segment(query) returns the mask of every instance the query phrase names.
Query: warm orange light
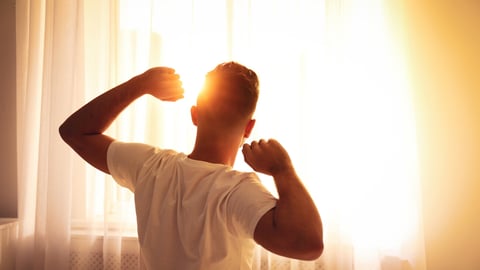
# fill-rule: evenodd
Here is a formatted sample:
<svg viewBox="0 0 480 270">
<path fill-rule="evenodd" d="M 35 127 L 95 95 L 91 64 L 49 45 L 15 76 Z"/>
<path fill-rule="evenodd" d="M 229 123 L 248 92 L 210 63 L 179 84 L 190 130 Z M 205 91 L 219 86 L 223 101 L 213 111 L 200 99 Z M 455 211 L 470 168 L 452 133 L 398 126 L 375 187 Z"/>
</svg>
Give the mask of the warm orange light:
<svg viewBox="0 0 480 270">
<path fill-rule="evenodd" d="M 302 1 L 292 1 L 273 10 L 268 2 L 254 1 L 245 6 L 235 0 L 234 16 L 227 18 L 225 2 L 219 0 L 193 6 L 184 1 L 159 1 L 163 7 L 152 9 L 137 5 L 135 0 L 121 12 L 128 14 L 124 27 L 142 33 L 152 31 L 158 36 L 159 64 L 174 68 L 181 78 L 185 92 L 185 98 L 174 103 L 163 103 L 159 106 L 171 106 L 164 110 L 154 109 L 154 113 L 162 116 L 161 127 L 148 131 L 168 148 L 188 151 L 195 135 L 189 117 L 190 109 L 203 85 L 206 73 L 222 62 L 235 60 L 257 71 L 260 82 L 260 96 L 256 114 L 258 120 L 250 139 L 276 138 L 288 149 L 305 183 L 318 203 L 329 234 L 329 224 L 341 224 L 342 237 L 348 236 L 358 250 L 383 249 L 393 251 L 400 249 L 418 227 L 417 177 L 415 132 L 406 71 L 402 58 L 395 41 L 386 26 L 385 13 L 380 2 L 367 10 L 363 2 L 338 7 L 346 9 L 335 12 L 325 11 L 326 6 Z M 140 142 L 145 135 L 143 126 L 158 127 L 158 118 L 152 118 L 151 123 L 145 120 L 145 101 L 140 101 L 136 112 L 126 118 L 127 124 L 117 126 L 121 133 L 131 134 L 132 126 L 141 123 L 135 128 Z M 239 153 L 237 169 L 250 170 L 241 161 L 243 157 Z M 264 184 L 275 194 L 274 182 L 266 178 Z M 139 40 L 148 50 L 151 46 L 149 38 Z M 151 22 L 144 24 L 145 17 L 151 12 L 155 13 Z M 320 136 L 315 131 L 321 121 Z M 144 29 L 144 25 L 152 25 L 152 29 Z M 349 15 L 337 16 L 341 12 Z"/>
</svg>

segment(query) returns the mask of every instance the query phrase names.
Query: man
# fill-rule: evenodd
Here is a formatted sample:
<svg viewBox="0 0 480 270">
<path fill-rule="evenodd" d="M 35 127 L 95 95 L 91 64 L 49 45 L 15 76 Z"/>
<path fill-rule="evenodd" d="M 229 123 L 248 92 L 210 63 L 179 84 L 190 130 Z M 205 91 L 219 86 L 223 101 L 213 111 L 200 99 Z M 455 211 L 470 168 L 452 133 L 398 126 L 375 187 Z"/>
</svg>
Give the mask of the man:
<svg viewBox="0 0 480 270">
<path fill-rule="evenodd" d="M 113 176 L 118 183 L 135 193 L 135 200 L 142 267 L 149 269 L 250 269 L 252 256 L 255 242 L 276 254 L 297 259 L 310 260 L 318 258 L 323 250 L 323 235 L 321 219 L 313 201 L 296 173 L 286 150 L 275 140 L 262 140 L 243 145 L 242 151 L 246 162 L 256 171 L 274 177 L 279 199 L 274 198 L 261 184 L 256 173 L 240 172 L 232 169 L 238 151 L 256 123 L 253 117 L 258 97 L 258 79 L 255 72 L 235 62 L 227 62 L 219 65 L 207 74 L 204 88 L 198 96 L 196 105 L 191 108 L 192 123 L 197 126 L 197 135 L 193 151 L 188 155 L 143 144 L 118 142 L 103 133 L 127 105 L 143 95 L 149 94 L 163 101 L 175 101 L 184 97 L 180 79 L 173 69 L 165 67 L 152 68 L 92 100 L 69 117 L 60 127 L 60 135 L 81 157 L 98 169 Z"/>
</svg>

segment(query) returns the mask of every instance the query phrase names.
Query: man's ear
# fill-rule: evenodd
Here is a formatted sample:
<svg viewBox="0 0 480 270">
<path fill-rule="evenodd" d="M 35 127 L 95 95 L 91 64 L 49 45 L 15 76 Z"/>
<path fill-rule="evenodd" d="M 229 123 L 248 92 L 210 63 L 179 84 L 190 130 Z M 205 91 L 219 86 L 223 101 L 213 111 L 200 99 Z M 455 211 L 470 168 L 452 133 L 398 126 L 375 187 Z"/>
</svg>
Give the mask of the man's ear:
<svg viewBox="0 0 480 270">
<path fill-rule="evenodd" d="M 196 106 L 192 106 L 190 110 L 191 114 L 192 123 L 193 123 L 196 127 L 198 122 L 197 115 L 197 108 Z"/>
<path fill-rule="evenodd" d="M 255 119 L 250 119 L 247 124 L 245 128 L 244 137 L 244 138 L 248 138 L 249 137 L 254 126 L 256 121 Z"/>
</svg>

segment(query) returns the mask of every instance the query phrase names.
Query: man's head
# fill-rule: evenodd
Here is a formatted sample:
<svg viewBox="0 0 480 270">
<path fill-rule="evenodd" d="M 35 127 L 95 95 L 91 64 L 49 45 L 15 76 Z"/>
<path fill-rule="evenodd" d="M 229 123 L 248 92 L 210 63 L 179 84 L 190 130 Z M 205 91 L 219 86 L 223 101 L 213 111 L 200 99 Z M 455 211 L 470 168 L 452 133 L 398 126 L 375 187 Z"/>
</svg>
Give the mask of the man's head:
<svg viewBox="0 0 480 270">
<path fill-rule="evenodd" d="M 245 127 L 251 119 L 255 110 L 259 93 L 259 83 L 258 78 L 255 72 L 242 65 L 235 62 L 227 62 L 218 65 L 211 71 L 207 73 L 204 86 L 197 99 L 196 115 L 193 120 L 196 125 L 201 124 L 204 120 L 210 126 L 217 128 L 230 129 L 237 127 Z"/>
</svg>

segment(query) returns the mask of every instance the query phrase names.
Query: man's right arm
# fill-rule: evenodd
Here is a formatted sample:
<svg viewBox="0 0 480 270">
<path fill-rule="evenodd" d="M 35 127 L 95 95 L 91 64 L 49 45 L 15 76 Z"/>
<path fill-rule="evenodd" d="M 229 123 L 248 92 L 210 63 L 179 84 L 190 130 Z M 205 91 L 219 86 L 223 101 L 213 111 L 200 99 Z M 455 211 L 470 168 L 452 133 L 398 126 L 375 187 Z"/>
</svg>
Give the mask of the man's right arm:
<svg viewBox="0 0 480 270">
<path fill-rule="evenodd" d="M 319 257 L 323 251 L 323 231 L 321 218 L 315 205 L 310 195 L 297 175 L 287 152 L 277 141 L 273 140 L 266 141 L 261 140 L 244 146 L 242 151 L 246 161 L 255 171 L 267 174 L 273 176 L 279 196 L 276 206 L 265 214 L 258 222 L 254 234 L 254 238 L 256 242 L 265 248 L 279 255 L 292 258 L 304 260 L 313 260 Z"/>
<path fill-rule="evenodd" d="M 109 173 L 107 162 L 107 150 L 113 139 L 103 133 L 123 110 L 136 99 L 145 94 L 149 94 L 163 101 L 175 101 L 183 97 L 183 89 L 179 77 L 173 69 L 165 67 L 152 68 L 141 74 L 119 85 L 97 97 L 92 100 L 68 117 L 59 129 L 60 134 L 63 140 L 86 161 L 96 168 L 106 173 Z"/>
</svg>

